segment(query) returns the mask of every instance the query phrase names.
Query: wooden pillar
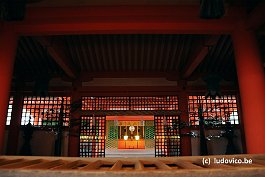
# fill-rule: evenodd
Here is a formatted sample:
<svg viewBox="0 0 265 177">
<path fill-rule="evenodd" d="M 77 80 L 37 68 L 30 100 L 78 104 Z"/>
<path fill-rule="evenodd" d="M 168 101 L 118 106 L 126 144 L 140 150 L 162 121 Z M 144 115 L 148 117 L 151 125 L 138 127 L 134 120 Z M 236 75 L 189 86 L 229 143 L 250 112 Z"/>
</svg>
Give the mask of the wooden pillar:
<svg viewBox="0 0 265 177">
<path fill-rule="evenodd" d="M 235 56 L 236 67 L 237 69 L 238 81 L 240 92 L 241 101 L 244 126 L 247 153 L 254 154 L 265 153 L 264 128 L 265 130 L 265 111 L 264 107 L 265 99 L 265 84 L 264 69 L 261 58 L 255 34 L 251 31 L 248 31 L 243 23 L 238 26 L 238 28 L 232 33 Z"/>
<path fill-rule="evenodd" d="M 184 81 L 179 81 L 178 84 L 181 88 L 180 90 L 181 90 L 179 94 L 178 93 L 179 105 L 179 109 L 181 112 L 180 118 L 180 122 L 189 123 L 189 119 L 188 104 L 188 95 L 186 91 L 186 82 Z M 188 156 L 192 155 L 191 146 L 191 137 L 187 135 L 183 135 L 185 136 L 181 136 L 181 156 Z M 186 134 L 190 132 L 190 129 L 188 128 L 182 128 L 180 132 L 181 135 Z"/>
<path fill-rule="evenodd" d="M 23 108 L 23 97 L 22 93 L 18 91 L 14 96 L 13 94 L 13 101 L 12 110 L 11 119 L 8 136 L 7 147 L 7 155 L 17 155 L 18 146 L 20 129 L 22 112 Z"/>
<path fill-rule="evenodd" d="M 73 82 L 73 88 L 71 100 L 71 111 L 70 124 L 69 135 L 68 152 L 68 156 L 71 157 L 79 157 L 79 152 L 80 130 L 80 126 L 81 122 L 77 119 L 81 119 L 80 114 L 82 104 L 81 97 L 78 90 L 79 90 L 82 84 L 81 82 L 77 81 L 75 82 Z"/>
<path fill-rule="evenodd" d="M 0 154 L 3 154 L 4 143 L 5 139 L 5 131 L 7 112 L 8 105 L 9 99 L 9 94 L 12 78 L 13 72 L 13 68 L 16 51 L 17 45 L 17 36 L 13 33 L 11 29 L 8 29 L 4 27 L 0 29 L 0 81 L 1 85 L 0 90 L 0 138 Z"/>
</svg>

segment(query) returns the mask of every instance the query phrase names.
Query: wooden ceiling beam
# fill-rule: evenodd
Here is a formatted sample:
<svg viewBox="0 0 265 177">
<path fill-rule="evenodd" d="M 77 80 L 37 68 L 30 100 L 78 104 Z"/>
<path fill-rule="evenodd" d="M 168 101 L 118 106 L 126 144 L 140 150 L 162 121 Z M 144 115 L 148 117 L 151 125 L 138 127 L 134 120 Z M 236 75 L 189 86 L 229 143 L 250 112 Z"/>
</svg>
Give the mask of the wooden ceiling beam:
<svg viewBox="0 0 265 177">
<path fill-rule="evenodd" d="M 59 66 L 66 74 L 66 75 L 72 79 L 74 79 L 77 77 L 77 73 L 78 73 L 71 62 L 69 58 L 65 53 L 66 50 L 65 50 L 63 45 L 61 41 L 57 40 L 53 40 L 53 42 L 50 38 L 46 37 L 36 37 L 37 41 L 44 47 L 47 47 L 47 50 L 49 54 Z"/>
<path fill-rule="evenodd" d="M 199 18 L 199 6 L 106 6 L 92 6 L 88 7 L 38 7 L 31 7 L 27 8 L 26 16 L 24 20 L 19 22 L 12 22 L 12 26 L 19 35 L 38 35 L 89 34 L 126 34 L 131 33 L 148 34 L 146 33 L 153 34 L 162 33 L 167 34 L 171 33 L 176 34 L 225 34 L 230 33 L 235 29 L 235 25 L 238 20 L 242 18 L 243 10 L 237 7 L 229 7 L 224 17 L 220 19 L 205 20 Z"/>
<path fill-rule="evenodd" d="M 215 45 L 218 41 L 220 37 L 215 35 L 211 37 L 206 40 L 203 45 L 199 45 L 197 49 L 195 49 L 195 55 L 192 55 L 192 57 L 189 61 L 185 68 L 184 67 L 182 74 L 183 72 L 182 77 L 186 79 L 186 78 L 190 77 L 195 70 L 204 59 L 207 55 L 209 51 L 209 47 Z"/>
</svg>

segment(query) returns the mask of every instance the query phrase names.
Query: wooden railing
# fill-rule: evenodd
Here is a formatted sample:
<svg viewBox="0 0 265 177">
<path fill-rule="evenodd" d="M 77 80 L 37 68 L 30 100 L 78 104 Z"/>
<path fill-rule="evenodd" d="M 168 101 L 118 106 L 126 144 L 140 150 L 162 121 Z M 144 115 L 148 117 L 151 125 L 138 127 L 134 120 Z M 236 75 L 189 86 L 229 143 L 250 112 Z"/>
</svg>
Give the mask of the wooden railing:
<svg viewBox="0 0 265 177">
<path fill-rule="evenodd" d="M 234 177 L 256 176 L 258 177 L 265 176 L 265 155 L 226 155 L 222 156 L 203 156 L 162 158 L 81 158 L 59 157 L 41 157 L 35 156 L 31 157 L 19 156 L 0 156 L 0 177 L 29 177 L 33 176 L 44 177 L 49 177 L 53 176 L 58 177 L 74 176 L 78 177 L 89 176 L 106 177 L 131 176 L 138 177 L 142 176 L 161 177 L 163 176 L 168 177 L 176 177 L 180 176 L 184 177 L 203 176 Z M 239 164 L 239 162 L 246 162 L 247 159 L 249 163 Z M 224 163 L 216 163 L 224 161 Z"/>
</svg>

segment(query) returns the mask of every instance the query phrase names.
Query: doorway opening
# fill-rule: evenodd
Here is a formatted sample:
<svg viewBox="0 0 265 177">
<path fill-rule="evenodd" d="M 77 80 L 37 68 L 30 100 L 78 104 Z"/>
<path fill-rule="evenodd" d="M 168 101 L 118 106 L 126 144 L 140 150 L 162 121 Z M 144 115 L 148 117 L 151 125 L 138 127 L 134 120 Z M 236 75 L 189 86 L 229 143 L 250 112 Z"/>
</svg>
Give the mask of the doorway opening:
<svg viewBox="0 0 265 177">
<path fill-rule="evenodd" d="M 157 157 L 178 156 L 180 151 L 179 121 L 178 102 L 177 96 L 159 96 L 157 97 L 82 97 L 82 111 L 83 115 L 80 127 L 80 156 L 85 157 L 144 157 L 142 156 Z"/>
<path fill-rule="evenodd" d="M 155 133 L 154 120 L 154 116 L 106 116 L 106 157 L 144 157 L 142 156 L 149 157 L 155 157 Z"/>
</svg>

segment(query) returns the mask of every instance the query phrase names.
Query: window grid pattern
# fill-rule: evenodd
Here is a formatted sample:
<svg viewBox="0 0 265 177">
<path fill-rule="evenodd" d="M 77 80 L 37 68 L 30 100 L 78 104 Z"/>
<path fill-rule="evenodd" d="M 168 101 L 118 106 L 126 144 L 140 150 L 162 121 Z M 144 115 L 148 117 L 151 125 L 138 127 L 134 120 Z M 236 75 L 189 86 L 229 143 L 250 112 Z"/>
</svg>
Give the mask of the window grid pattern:
<svg viewBox="0 0 265 177">
<path fill-rule="evenodd" d="M 178 108 L 178 100 L 177 96 L 162 96 L 160 97 L 82 97 L 82 110 L 177 110 Z"/>
<path fill-rule="evenodd" d="M 80 157 L 105 157 L 105 132 L 106 120 L 105 116 L 83 116 L 82 118 L 81 116 L 80 136 Z"/>
<path fill-rule="evenodd" d="M 118 134 L 119 136 L 118 130 L 117 121 L 109 120 L 107 121 L 106 122 L 107 129 L 106 131 L 108 132 L 106 138 L 107 136 L 106 141 L 106 149 L 117 149 L 118 145 Z"/>
<path fill-rule="evenodd" d="M 154 121 L 148 120 L 145 121 L 144 131 L 145 147 L 146 148 L 154 148 L 155 146 L 155 134 Z"/>
<path fill-rule="evenodd" d="M 9 101 L 7 113 L 6 125 L 10 125 L 12 112 L 13 101 L 13 97 L 11 96 L 9 99 Z"/>
<path fill-rule="evenodd" d="M 155 156 L 158 157 L 164 157 L 179 156 L 180 154 L 180 140 L 179 121 L 179 117 L 177 116 L 156 116 L 154 117 L 155 125 Z"/>
<path fill-rule="evenodd" d="M 70 111 L 69 106 L 70 108 L 71 98 L 69 97 L 57 97 L 53 96 L 47 97 L 39 97 L 25 96 L 24 99 L 22 115 L 21 125 L 25 125 L 29 123 L 29 121 L 32 125 L 41 127 L 46 126 L 54 126 L 58 125 L 59 121 L 59 117 L 62 105 L 64 106 L 63 109 L 63 126 L 68 126 L 69 124 Z"/>
<path fill-rule="evenodd" d="M 206 99 L 205 96 L 189 96 L 189 114 L 190 124 L 193 125 L 199 125 L 199 120 L 198 109 L 200 105 L 201 105 L 205 122 L 218 124 L 226 124 L 226 122 L 230 122 L 232 124 L 239 124 L 239 122 L 238 109 L 236 96 L 232 95 L 224 95 L 226 96 L 222 96 L 222 98 L 216 98 L 216 100 L 212 100 L 209 98 Z"/>
</svg>

